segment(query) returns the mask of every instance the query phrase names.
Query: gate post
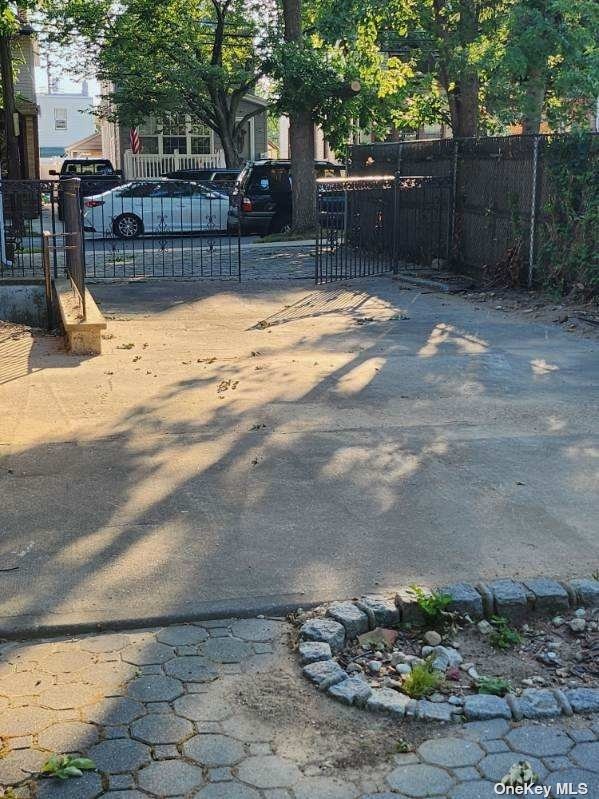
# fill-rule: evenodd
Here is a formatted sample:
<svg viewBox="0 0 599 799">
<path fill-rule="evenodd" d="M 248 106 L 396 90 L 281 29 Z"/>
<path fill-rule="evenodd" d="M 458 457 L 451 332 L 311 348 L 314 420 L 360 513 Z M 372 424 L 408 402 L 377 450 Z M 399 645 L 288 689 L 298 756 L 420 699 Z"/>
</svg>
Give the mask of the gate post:
<svg viewBox="0 0 599 799">
<path fill-rule="evenodd" d="M 527 284 L 529 290 L 532 286 L 534 266 L 535 244 L 537 205 L 538 160 L 540 136 L 536 135 L 534 138 L 533 149 L 532 177 L 531 196 L 530 219 L 529 256 Z"/>
<path fill-rule="evenodd" d="M 448 254 L 448 258 L 452 257 L 455 250 L 455 225 L 456 215 L 457 193 L 457 183 L 459 156 L 459 139 L 455 139 L 453 148 L 452 171 L 451 207 L 450 218 L 450 229 Z"/>
</svg>

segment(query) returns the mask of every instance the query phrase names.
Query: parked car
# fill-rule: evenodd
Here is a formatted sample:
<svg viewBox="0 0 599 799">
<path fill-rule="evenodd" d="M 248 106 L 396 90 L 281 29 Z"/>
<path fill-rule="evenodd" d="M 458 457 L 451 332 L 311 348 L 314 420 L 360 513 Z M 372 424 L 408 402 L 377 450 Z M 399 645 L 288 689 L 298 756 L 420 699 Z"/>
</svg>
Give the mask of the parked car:
<svg viewBox="0 0 599 799">
<path fill-rule="evenodd" d="M 239 175 L 231 196 L 231 206 L 229 210 L 229 229 L 236 230 L 239 223 L 243 234 L 257 233 L 261 234 L 280 232 L 291 224 L 292 200 L 290 169 L 290 160 L 262 160 L 248 163 Z M 315 161 L 316 177 L 339 177 L 342 173 L 342 167 L 327 161 Z"/>
<path fill-rule="evenodd" d="M 214 188 L 230 195 L 230 193 L 241 171 L 240 167 L 236 169 L 224 168 L 205 168 L 201 169 L 181 169 L 166 173 L 162 176 L 171 179 L 177 179 L 190 180 L 201 183 L 209 188 Z"/>
<path fill-rule="evenodd" d="M 61 182 L 67 179 L 80 178 L 80 197 L 95 195 L 119 185 L 123 184 L 123 175 L 121 170 L 115 170 L 109 159 L 64 159 L 59 173 L 55 170 L 50 170 L 50 175 L 59 177 L 58 194 L 58 216 L 61 221 L 64 217 L 63 200 L 63 192 L 61 188 Z"/>
<path fill-rule="evenodd" d="M 228 195 L 207 188 L 195 182 L 156 178 L 157 179 L 135 181 L 83 199 L 84 232 L 104 236 L 115 236 L 122 239 L 133 239 L 145 234 L 159 233 L 168 234 L 227 230 Z"/>
</svg>

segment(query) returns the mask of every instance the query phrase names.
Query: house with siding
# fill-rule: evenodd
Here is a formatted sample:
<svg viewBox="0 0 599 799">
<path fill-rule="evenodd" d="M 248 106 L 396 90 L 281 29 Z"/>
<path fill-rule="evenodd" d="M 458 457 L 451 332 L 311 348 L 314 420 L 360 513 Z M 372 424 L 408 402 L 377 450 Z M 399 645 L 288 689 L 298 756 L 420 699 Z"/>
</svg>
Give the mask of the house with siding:
<svg viewBox="0 0 599 799">
<path fill-rule="evenodd" d="M 156 177 L 166 172 L 181 169 L 225 166 L 224 153 L 218 136 L 207 126 L 185 115 L 164 120 L 147 119 L 137 127 L 140 144 L 140 153 L 134 153 L 131 144 L 130 128 L 119 123 L 104 119 L 101 125 L 102 147 L 103 157 L 109 158 L 117 169 L 122 169 L 126 179 Z M 267 101 L 254 95 L 246 95 L 239 107 L 238 114 L 239 120 L 257 107 L 262 110 L 245 123 L 241 156 L 247 161 L 267 157 L 268 148 L 267 135 Z"/>
<path fill-rule="evenodd" d="M 21 13 L 21 24 L 18 32 L 11 42 L 12 48 L 12 56 L 15 67 L 15 76 L 14 85 L 16 110 L 18 115 L 18 134 L 20 155 L 21 177 L 25 179 L 39 179 L 38 128 L 38 109 L 35 85 L 35 68 L 37 60 L 37 52 L 33 29 L 26 20 L 25 16 Z"/>
</svg>

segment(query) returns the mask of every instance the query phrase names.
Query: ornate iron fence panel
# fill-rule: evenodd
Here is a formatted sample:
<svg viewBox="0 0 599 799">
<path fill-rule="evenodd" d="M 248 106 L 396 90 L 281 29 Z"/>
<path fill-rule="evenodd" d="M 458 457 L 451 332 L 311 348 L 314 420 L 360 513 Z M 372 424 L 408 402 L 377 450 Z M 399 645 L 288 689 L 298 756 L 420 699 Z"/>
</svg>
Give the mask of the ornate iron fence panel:
<svg viewBox="0 0 599 799">
<path fill-rule="evenodd" d="M 321 284 L 359 277 L 373 276 L 397 270 L 402 263 L 430 264 L 436 259 L 447 259 L 449 254 L 451 213 L 451 180 L 447 177 L 390 175 L 379 177 L 346 178 L 318 181 L 318 229 L 315 270 L 315 283 Z"/>
</svg>

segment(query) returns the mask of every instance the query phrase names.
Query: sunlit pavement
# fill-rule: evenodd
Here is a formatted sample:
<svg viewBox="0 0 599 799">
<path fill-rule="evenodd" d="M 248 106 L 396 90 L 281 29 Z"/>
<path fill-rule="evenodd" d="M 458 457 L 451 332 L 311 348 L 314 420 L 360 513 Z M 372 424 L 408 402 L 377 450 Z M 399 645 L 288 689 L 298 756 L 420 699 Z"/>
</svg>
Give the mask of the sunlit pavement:
<svg viewBox="0 0 599 799">
<path fill-rule="evenodd" d="M 599 556 L 597 470 L 598 466 L 598 344 L 450 296 L 403 290 L 387 278 L 315 289 L 308 281 L 191 282 L 138 282 L 92 286 L 109 322 L 103 356 L 85 359 L 64 354 L 56 337 L 1 341 L 0 402 L 0 489 L 2 497 L 0 548 L 0 629 L 29 630 L 36 627 L 117 622 L 135 626 L 225 612 L 255 613 L 417 582 L 426 584 L 501 576 L 588 576 Z"/>
</svg>

